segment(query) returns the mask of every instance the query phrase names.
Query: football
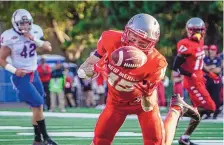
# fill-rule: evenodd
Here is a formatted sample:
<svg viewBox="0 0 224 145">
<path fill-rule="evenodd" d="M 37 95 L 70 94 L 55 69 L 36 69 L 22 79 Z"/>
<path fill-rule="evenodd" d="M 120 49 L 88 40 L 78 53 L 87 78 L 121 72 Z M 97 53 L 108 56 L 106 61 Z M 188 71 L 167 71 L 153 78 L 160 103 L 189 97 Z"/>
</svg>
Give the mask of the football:
<svg viewBox="0 0 224 145">
<path fill-rule="evenodd" d="M 138 68 L 142 66 L 146 63 L 147 59 L 147 57 L 144 52 L 143 52 L 139 49 L 135 47 L 131 46 L 124 46 L 122 47 L 121 47 L 112 52 L 111 57 L 112 60 L 115 65 L 118 66 L 125 68 L 132 69 Z"/>
</svg>

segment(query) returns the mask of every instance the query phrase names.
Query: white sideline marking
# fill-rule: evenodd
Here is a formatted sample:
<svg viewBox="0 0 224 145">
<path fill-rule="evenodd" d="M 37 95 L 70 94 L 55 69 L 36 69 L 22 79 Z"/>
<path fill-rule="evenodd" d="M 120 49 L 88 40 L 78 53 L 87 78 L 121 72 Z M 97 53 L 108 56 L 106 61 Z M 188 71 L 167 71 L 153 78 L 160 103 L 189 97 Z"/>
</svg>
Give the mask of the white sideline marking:
<svg viewBox="0 0 224 145">
<path fill-rule="evenodd" d="M 99 117 L 100 114 L 96 114 L 82 113 L 60 113 L 44 112 L 44 116 L 46 117 L 50 117 L 67 118 L 91 118 L 95 119 Z M 21 112 L 5 111 L 0 111 L 0 116 L 32 116 L 32 112 Z M 223 122 L 223 118 L 219 118 L 215 120 L 211 119 L 206 120 L 202 120 L 202 122 L 214 122 L 218 123 Z M 128 115 L 127 119 L 132 119 L 136 120 L 137 118 L 137 116 L 135 115 Z M 188 121 L 191 119 L 184 117 L 180 119 L 183 121 Z M 162 116 L 163 119 L 165 119 L 165 116 Z"/>
<path fill-rule="evenodd" d="M 20 130 L 33 129 L 33 127 L 29 127 L 15 126 L 0 126 L 0 130 Z"/>
<path fill-rule="evenodd" d="M 86 132 L 68 132 L 70 131 L 64 132 L 59 132 L 55 131 L 57 132 L 49 132 L 50 137 L 51 136 L 58 137 L 70 137 L 85 138 L 93 138 L 94 136 L 94 132 L 90 131 Z M 128 132 L 117 132 L 116 135 L 116 137 L 119 137 L 119 139 L 123 137 L 132 137 L 132 139 L 141 139 L 142 137 L 142 133 Z M 24 136 L 32 136 L 35 134 L 33 133 L 18 133 L 15 135 Z M 216 142 L 218 141 L 216 140 L 212 140 Z"/>
<path fill-rule="evenodd" d="M 92 137 L 94 136 L 94 132 L 49 132 L 50 137 L 51 136 L 70 137 Z M 129 136 L 142 136 L 142 133 L 126 132 L 120 132 L 116 133 L 116 136 L 126 137 Z M 17 133 L 17 135 L 29 136 L 33 136 L 35 134 L 31 133 Z"/>
</svg>

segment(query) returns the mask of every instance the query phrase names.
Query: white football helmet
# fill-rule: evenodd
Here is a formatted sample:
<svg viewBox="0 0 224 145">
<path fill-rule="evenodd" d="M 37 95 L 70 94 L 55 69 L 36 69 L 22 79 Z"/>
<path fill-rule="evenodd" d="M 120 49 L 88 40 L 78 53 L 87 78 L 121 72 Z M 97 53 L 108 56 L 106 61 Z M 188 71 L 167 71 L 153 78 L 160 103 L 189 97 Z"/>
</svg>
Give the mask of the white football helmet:
<svg viewBox="0 0 224 145">
<path fill-rule="evenodd" d="M 32 27 L 33 23 L 33 19 L 31 15 L 27 10 L 23 9 L 19 9 L 17 10 L 13 13 L 11 21 L 12 21 L 12 24 L 15 30 L 20 33 L 24 33 L 30 31 Z"/>
</svg>

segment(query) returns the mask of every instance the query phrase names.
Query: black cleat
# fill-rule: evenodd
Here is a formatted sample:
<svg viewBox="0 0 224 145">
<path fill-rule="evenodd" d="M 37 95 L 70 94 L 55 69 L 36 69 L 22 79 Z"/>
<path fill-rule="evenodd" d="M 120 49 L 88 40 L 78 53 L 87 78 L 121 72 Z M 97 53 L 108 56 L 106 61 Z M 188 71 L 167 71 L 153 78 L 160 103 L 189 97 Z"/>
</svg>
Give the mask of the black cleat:
<svg viewBox="0 0 224 145">
<path fill-rule="evenodd" d="M 50 139 L 45 140 L 43 143 L 43 145 L 59 145 L 57 143 L 49 138 Z"/>
<path fill-rule="evenodd" d="M 179 145 L 199 145 L 197 144 L 196 144 L 190 141 L 190 139 L 184 139 L 180 138 L 179 141 Z"/>
<path fill-rule="evenodd" d="M 182 108 L 182 115 L 186 117 L 189 117 L 197 121 L 199 121 L 201 118 L 199 112 L 198 114 L 198 110 L 187 104 L 179 94 L 175 94 L 173 95 L 172 96 L 170 101 L 170 105 L 171 107 L 174 106 L 178 106 Z"/>
</svg>

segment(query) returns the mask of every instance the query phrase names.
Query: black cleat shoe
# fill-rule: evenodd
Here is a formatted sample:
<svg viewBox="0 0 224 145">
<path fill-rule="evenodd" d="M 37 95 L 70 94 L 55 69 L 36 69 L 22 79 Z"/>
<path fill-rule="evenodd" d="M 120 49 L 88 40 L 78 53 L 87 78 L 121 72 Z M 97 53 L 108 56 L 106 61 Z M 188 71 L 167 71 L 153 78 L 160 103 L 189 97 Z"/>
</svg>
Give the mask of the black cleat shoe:
<svg viewBox="0 0 224 145">
<path fill-rule="evenodd" d="M 179 141 L 179 145 L 199 145 L 197 144 L 196 144 L 190 141 L 190 139 L 184 139 L 180 138 Z"/>
<path fill-rule="evenodd" d="M 57 143 L 49 138 L 50 139 L 45 140 L 43 143 L 43 145 L 59 145 Z"/>
<path fill-rule="evenodd" d="M 197 109 L 194 108 L 186 103 L 183 99 L 179 94 L 175 94 L 173 95 L 172 96 L 170 101 L 170 105 L 171 107 L 174 106 L 178 106 L 182 108 L 182 115 L 186 117 L 189 117 L 197 121 L 199 121 L 201 119 L 200 115 L 197 110 Z"/>
<path fill-rule="evenodd" d="M 205 120 L 211 119 L 211 115 L 207 115 L 207 116 L 202 119 Z"/>
</svg>

